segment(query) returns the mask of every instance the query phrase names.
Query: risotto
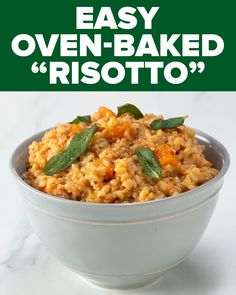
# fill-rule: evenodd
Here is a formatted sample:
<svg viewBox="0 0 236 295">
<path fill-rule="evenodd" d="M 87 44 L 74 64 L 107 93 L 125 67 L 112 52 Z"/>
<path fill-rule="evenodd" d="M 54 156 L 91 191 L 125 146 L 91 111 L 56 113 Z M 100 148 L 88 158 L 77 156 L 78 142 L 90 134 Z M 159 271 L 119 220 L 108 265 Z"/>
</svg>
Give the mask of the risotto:
<svg viewBox="0 0 236 295">
<path fill-rule="evenodd" d="M 126 105 L 118 108 L 118 114 L 103 106 L 91 116 L 79 116 L 70 123 L 58 124 L 56 128 L 46 131 L 40 142 L 33 142 L 29 147 L 29 157 L 27 165 L 27 170 L 22 176 L 23 180 L 33 187 L 41 191 L 57 197 L 85 202 L 106 203 L 119 203 L 142 202 L 165 198 L 185 192 L 203 184 L 215 176 L 218 172 L 204 156 L 204 146 L 198 143 L 195 137 L 195 131 L 183 124 L 185 117 L 173 118 L 165 121 L 162 115 L 147 114 L 143 115 L 134 105 Z"/>
</svg>

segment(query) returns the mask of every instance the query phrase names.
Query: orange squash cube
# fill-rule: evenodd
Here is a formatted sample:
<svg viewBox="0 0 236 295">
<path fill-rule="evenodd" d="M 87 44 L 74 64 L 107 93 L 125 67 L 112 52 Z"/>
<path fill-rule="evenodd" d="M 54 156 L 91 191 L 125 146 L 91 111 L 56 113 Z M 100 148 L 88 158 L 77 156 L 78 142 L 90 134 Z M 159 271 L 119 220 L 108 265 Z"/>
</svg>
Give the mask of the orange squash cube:
<svg viewBox="0 0 236 295">
<path fill-rule="evenodd" d="M 174 151 L 173 151 L 169 145 L 165 144 L 162 144 L 158 146 L 157 147 L 155 150 L 155 155 L 161 166 L 165 166 L 165 165 L 169 164 L 175 167 L 177 167 L 179 166 L 179 162 L 176 156 Z"/>
</svg>

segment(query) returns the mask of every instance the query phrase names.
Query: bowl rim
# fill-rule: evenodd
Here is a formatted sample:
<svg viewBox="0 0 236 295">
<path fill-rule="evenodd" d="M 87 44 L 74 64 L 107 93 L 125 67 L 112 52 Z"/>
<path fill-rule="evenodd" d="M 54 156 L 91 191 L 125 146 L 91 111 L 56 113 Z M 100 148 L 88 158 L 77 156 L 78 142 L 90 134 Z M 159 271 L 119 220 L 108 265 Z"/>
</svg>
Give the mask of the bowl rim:
<svg viewBox="0 0 236 295">
<path fill-rule="evenodd" d="M 217 175 L 205 183 L 195 188 L 185 192 L 165 198 L 142 202 L 124 203 L 97 203 L 83 202 L 75 200 L 67 199 L 60 197 L 55 196 L 41 191 L 31 186 L 24 181 L 17 172 L 15 166 L 15 161 L 16 157 L 21 149 L 20 148 L 29 141 L 33 142 L 33 138 L 39 137 L 40 135 L 53 128 L 53 127 L 39 132 L 26 139 L 17 146 L 13 152 L 10 157 L 10 169 L 13 176 L 23 187 L 36 195 L 40 198 L 45 198 L 50 201 L 67 205 L 73 205 L 81 207 L 89 207 L 100 208 L 102 207 L 113 208 L 136 207 L 145 206 L 149 204 L 154 204 L 160 202 L 171 202 L 172 199 L 178 200 L 188 196 L 197 191 L 201 192 L 206 188 L 216 183 L 223 178 L 227 171 L 229 167 L 230 163 L 230 157 L 228 151 L 224 145 L 215 138 L 200 130 L 193 127 L 196 133 L 196 139 L 202 140 L 204 145 L 204 141 L 210 143 L 210 145 L 218 147 L 223 159 L 223 164 Z"/>
</svg>

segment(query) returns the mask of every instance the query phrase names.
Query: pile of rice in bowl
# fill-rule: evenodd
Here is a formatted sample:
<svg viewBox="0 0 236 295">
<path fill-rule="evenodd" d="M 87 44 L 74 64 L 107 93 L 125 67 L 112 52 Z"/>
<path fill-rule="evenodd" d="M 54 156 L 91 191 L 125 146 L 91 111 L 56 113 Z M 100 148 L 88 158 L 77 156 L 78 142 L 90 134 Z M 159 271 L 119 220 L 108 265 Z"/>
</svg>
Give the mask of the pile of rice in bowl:
<svg viewBox="0 0 236 295">
<path fill-rule="evenodd" d="M 194 130 L 183 125 L 185 117 L 181 117 L 164 120 L 163 116 L 159 116 L 152 114 L 143 115 L 134 105 L 127 104 L 118 108 L 117 114 L 105 107 L 100 107 L 98 111 L 90 116 L 79 116 L 70 123 L 58 124 L 56 128 L 46 131 L 41 140 L 33 143 L 29 146 L 29 157 L 27 165 L 27 170 L 22 176 L 23 180 L 36 189 L 54 196 L 85 202 L 106 203 L 121 203 L 142 202 L 165 198 L 185 192 L 203 184 L 213 178 L 218 172 L 204 156 L 204 146 L 197 142 Z"/>
</svg>

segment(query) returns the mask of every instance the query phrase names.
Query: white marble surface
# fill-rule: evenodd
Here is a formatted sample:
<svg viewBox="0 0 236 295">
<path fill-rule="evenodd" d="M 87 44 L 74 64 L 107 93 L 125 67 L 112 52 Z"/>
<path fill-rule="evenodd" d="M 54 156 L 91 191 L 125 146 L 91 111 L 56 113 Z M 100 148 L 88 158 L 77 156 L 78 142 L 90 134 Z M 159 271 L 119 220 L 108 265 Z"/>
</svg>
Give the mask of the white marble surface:
<svg viewBox="0 0 236 295">
<path fill-rule="evenodd" d="M 231 155 L 231 166 L 226 178 L 215 213 L 202 239 L 199 244 L 186 261 L 168 274 L 156 285 L 139 291 L 127 292 L 125 294 L 172 294 L 179 295 L 187 294 L 196 295 L 200 294 L 225 295 L 236 294 L 236 197 L 233 187 L 235 182 L 236 146 L 235 118 L 236 114 L 236 93 L 110 93 L 0 93 L 0 181 L 1 185 L 0 226 L 0 295 L 7 295 L 52 295 L 103 294 L 107 292 L 93 288 L 67 269 L 54 259 L 42 245 L 31 229 L 26 219 L 16 187 L 8 169 L 9 156 L 18 143 L 38 131 L 51 126 L 60 121 L 67 121 L 79 114 L 86 114 L 95 111 L 99 105 L 115 106 L 127 102 L 136 103 L 143 111 L 150 112 L 163 113 L 167 116 L 174 116 L 182 114 L 189 114 L 188 125 L 197 127 L 214 136 L 225 144 Z"/>
</svg>

